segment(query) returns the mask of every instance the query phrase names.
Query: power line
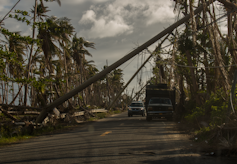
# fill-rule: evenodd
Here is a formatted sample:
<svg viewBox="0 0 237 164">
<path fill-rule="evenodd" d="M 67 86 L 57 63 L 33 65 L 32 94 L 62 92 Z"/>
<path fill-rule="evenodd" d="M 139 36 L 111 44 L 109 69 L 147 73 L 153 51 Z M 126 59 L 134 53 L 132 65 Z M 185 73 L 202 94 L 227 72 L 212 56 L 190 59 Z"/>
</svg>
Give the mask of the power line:
<svg viewBox="0 0 237 164">
<path fill-rule="evenodd" d="M 164 65 L 164 63 L 174 64 L 179 67 L 192 68 L 220 68 L 224 67 L 224 68 L 237 66 L 237 64 L 235 65 L 231 65 L 217 66 L 210 66 L 206 67 L 198 66 L 190 66 L 178 64 L 175 62 L 173 63 L 169 61 L 165 61 L 160 58 L 161 62 L 162 60 Z"/>
<path fill-rule="evenodd" d="M 181 65 L 176 63 L 174 64 L 180 67 L 194 68 L 220 68 L 224 67 L 224 68 L 237 66 L 237 65 L 231 65 L 219 66 L 215 66 L 201 67 L 197 67 L 191 66 Z"/>
<path fill-rule="evenodd" d="M 136 55 L 126 66 L 121 70 L 123 70 L 129 65 L 130 65 L 132 61 L 134 61 L 137 57 Z"/>
</svg>

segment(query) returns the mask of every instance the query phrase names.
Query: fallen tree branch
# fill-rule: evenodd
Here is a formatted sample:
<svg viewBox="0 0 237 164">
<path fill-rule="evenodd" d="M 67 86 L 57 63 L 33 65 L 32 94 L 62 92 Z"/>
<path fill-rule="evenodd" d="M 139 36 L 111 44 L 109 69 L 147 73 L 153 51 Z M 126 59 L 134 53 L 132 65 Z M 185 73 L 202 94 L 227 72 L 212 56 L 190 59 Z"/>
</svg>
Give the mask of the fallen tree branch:
<svg viewBox="0 0 237 164">
<path fill-rule="evenodd" d="M 12 120 L 17 121 L 17 119 L 10 114 L 5 110 L 0 107 L 0 109 L 4 115 Z"/>
<path fill-rule="evenodd" d="M 5 107 L 11 107 L 21 109 L 29 109 L 42 110 L 42 108 L 33 107 L 25 106 L 20 106 L 12 105 L 4 104 L 0 104 L 0 106 Z"/>
<path fill-rule="evenodd" d="M 18 92 L 12 101 L 9 105 L 12 105 L 20 93 L 23 86 L 22 84 Z"/>
</svg>

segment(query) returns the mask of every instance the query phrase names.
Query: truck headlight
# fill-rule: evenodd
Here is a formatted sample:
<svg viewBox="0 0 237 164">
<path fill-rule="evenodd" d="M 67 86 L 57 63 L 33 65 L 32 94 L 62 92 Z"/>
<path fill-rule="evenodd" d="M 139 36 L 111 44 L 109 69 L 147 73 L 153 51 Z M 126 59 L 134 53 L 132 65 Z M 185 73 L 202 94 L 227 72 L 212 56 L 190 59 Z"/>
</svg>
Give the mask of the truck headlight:
<svg viewBox="0 0 237 164">
<path fill-rule="evenodd" d="M 167 109 L 172 111 L 173 109 L 173 107 L 167 107 L 169 108 Z"/>
<path fill-rule="evenodd" d="M 148 109 L 146 110 L 151 111 L 152 109 L 152 107 L 148 107 Z"/>
</svg>

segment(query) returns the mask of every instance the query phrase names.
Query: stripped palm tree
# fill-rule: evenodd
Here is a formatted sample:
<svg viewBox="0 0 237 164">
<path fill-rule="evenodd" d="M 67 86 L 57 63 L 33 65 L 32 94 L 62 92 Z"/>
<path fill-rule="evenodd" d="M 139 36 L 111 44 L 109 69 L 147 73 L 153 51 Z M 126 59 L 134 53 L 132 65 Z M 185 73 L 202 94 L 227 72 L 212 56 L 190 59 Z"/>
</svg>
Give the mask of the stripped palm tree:
<svg viewBox="0 0 237 164">
<path fill-rule="evenodd" d="M 94 43 L 92 42 L 86 41 L 83 37 L 77 38 L 76 33 L 73 37 L 72 42 L 71 53 L 72 51 L 72 56 L 77 66 L 77 72 L 80 72 L 80 83 L 84 83 L 83 82 L 85 79 L 85 73 L 84 64 L 86 60 L 85 57 L 85 55 L 90 56 L 92 56 L 89 51 L 84 48 L 84 47 L 89 48 L 94 48 Z M 85 106 L 86 103 L 85 102 L 84 95 L 83 92 L 81 95 Z"/>
<path fill-rule="evenodd" d="M 21 78 L 25 75 L 23 73 L 24 71 L 22 65 L 18 64 L 20 63 L 24 64 L 24 56 L 26 56 L 25 52 L 26 48 L 26 43 L 18 38 L 14 36 L 10 36 L 4 35 L 7 41 L 6 43 L 9 45 L 8 50 L 10 52 L 12 52 L 16 54 L 16 58 L 18 62 L 16 63 L 17 62 L 8 61 L 8 60 L 6 61 L 8 68 L 9 72 L 9 76 L 11 76 L 14 78 Z M 22 88 L 22 86 L 19 86 L 19 90 L 17 94 L 15 96 L 14 93 L 15 87 L 13 81 L 12 82 L 12 96 L 13 98 L 10 104 L 13 104 L 17 97 L 20 93 Z M 19 35 L 21 33 L 19 32 L 15 32 L 15 34 Z M 8 93 L 8 89 L 6 88 L 5 89 Z M 8 87 L 8 84 L 4 86 Z"/>
</svg>

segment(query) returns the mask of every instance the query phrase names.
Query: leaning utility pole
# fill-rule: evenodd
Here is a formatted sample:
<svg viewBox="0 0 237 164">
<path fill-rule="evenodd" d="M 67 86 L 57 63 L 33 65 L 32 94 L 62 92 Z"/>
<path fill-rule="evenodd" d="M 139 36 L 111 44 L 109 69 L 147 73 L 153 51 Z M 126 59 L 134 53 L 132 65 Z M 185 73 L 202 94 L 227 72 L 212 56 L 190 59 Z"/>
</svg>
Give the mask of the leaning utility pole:
<svg viewBox="0 0 237 164">
<path fill-rule="evenodd" d="M 139 68 L 130 79 L 123 88 L 122 88 L 118 94 L 116 94 L 116 96 L 112 103 L 111 103 L 107 109 L 109 110 L 114 104 L 121 95 L 122 93 L 127 87 L 134 78 L 145 65 L 151 58 L 153 55 L 149 50 L 147 51 L 151 54 L 150 55 L 146 60 Z"/>
<path fill-rule="evenodd" d="M 107 101 L 109 107 L 110 104 L 110 94 L 109 89 L 110 91 L 109 82 L 108 73 L 106 76 L 106 83 L 108 91 L 108 103 Z M 108 60 L 106 60 L 106 64 L 108 68 Z"/>
<path fill-rule="evenodd" d="M 134 50 L 123 57 L 119 60 L 102 71 L 89 79 L 83 83 L 79 86 L 62 96 L 51 103 L 42 110 L 40 114 L 37 118 L 36 122 L 39 123 L 43 121 L 47 115 L 48 112 L 53 110 L 53 109 L 72 97 L 90 85 L 103 77 L 107 74 L 121 65 L 142 51 L 154 43 L 158 40 L 165 36 L 166 34 L 170 33 L 176 28 L 182 24 L 190 19 L 190 15 L 191 14 L 187 15 L 183 18 L 170 26 L 149 40 Z M 203 10 L 203 4 L 194 11 L 194 15 L 198 14 L 199 13 Z M 215 0 L 210 1 L 212 2 L 206 2 L 206 4 L 207 6 L 213 3 Z"/>
<path fill-rule="evenodd" d="M 151 80 L 148 80 L 150 81 L 146 81 L 148 82 L 136 93 L 134 97 L 132 97 L 132 100 L 138 96 L 144 88 L 148 85 Z M 150 78 L 153 79 L 155 77 Z"/>
<path fill-rule="evenodd" d="M 146 60 L 139 68 L 130 79 L 127 83 L 120 91 L 117 95 L 116 93 L 116 96 L 112 103 L 109 105 L 108 110 L 110 109 L 120 96 L 122 93 L 127 87 L 134 78 L 140 71 L 150 59 L 154 54 L 155 52 L 156 54 L 157 48 L 158 50 L 162 47 L 161 46 L 164 42 L 169 36 L 171 34 L 168 34 L 161 42 L 153 52 L 153 53 L 151 52 L 147 49 L 147 50 L 150 54 L 150 55 Z M 131 96 L 132 98 L 132 95 Z"/>
</svg>

